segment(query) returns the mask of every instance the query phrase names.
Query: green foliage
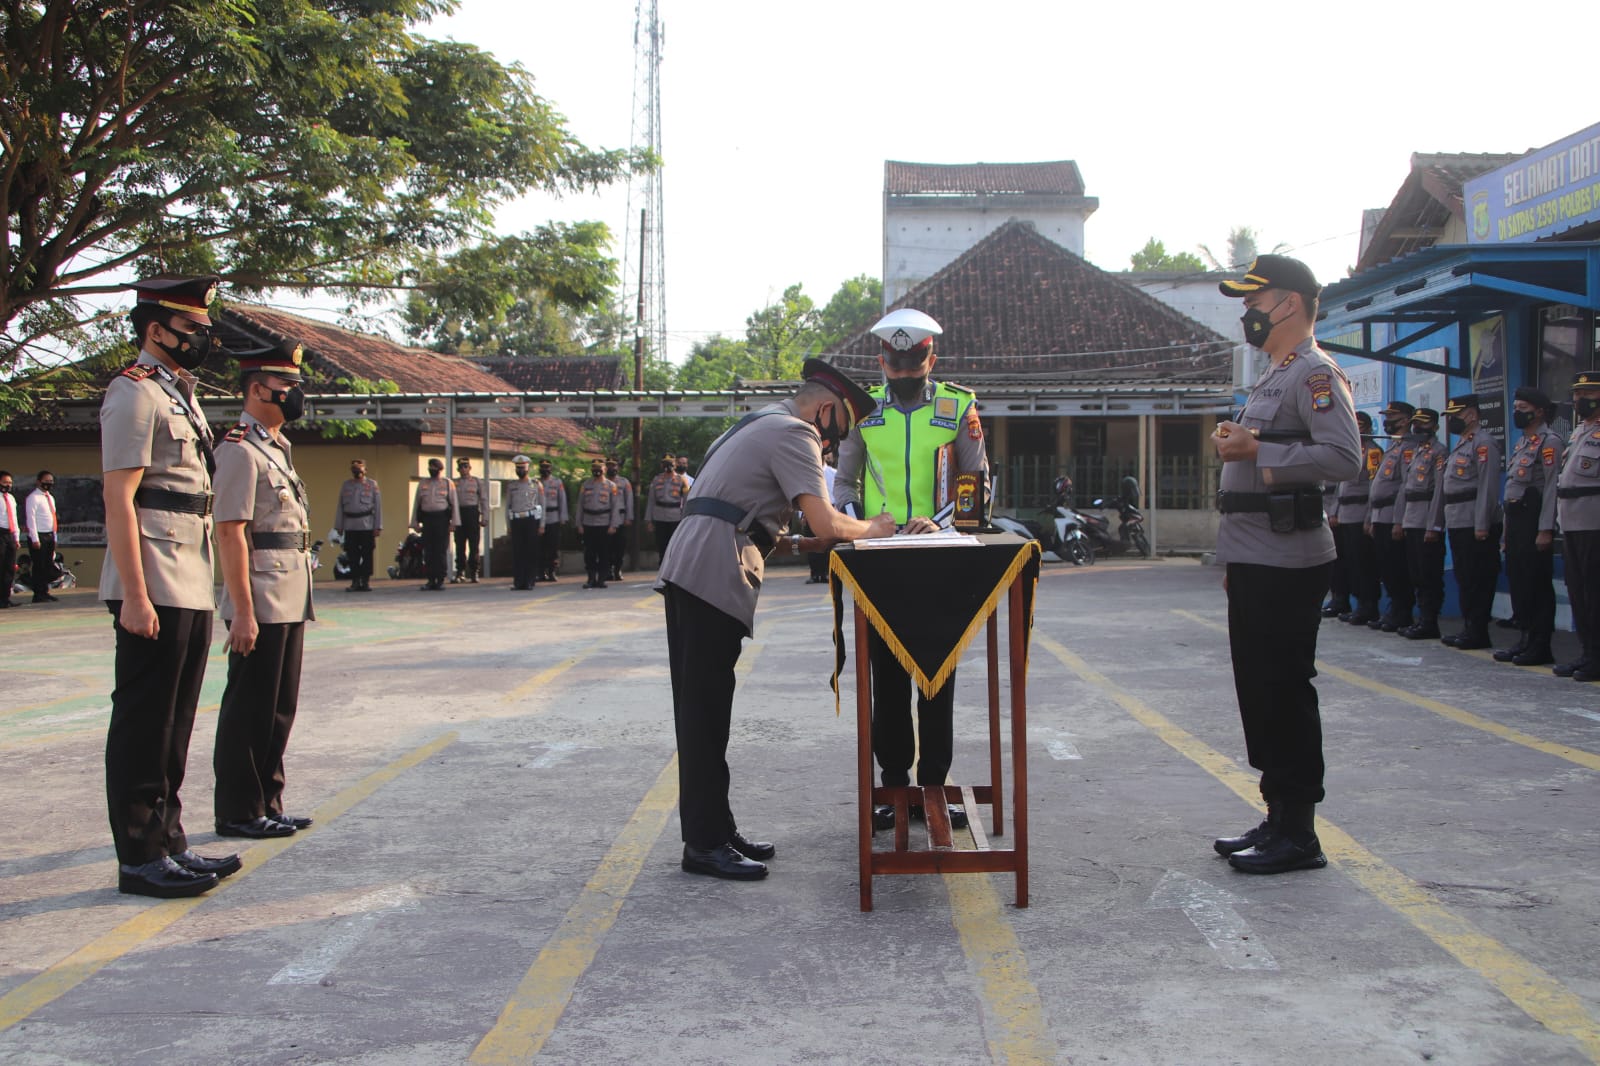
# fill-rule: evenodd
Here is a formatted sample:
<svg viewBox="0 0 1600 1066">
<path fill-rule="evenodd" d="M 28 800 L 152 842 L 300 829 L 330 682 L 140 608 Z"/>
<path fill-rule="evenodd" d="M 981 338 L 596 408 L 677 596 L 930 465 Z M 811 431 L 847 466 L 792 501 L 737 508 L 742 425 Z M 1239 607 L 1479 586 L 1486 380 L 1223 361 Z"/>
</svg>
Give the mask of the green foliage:
<svg viewBox="0 0 1600 1066">
<path fill-rule="evenodd" d="M 328 419 L 315 422 L 320 435 L 325 439 L 365 439 L 376 435 L 377 425 L 369 419 Z M 388 379 L 375 380 L 356 377 L 341 377 L 333 378 L 331 383 L 335 390 L 358 395 L 380 395 L 395 394 L 400 391 L 398 384 Z M 319 375 L 314 366 L 307 373 L 309 385 L 314 389 L 326 380 Z"/>
<path fill-rule="evenodd" d="M 829 350 L 859 330 L 869 327 L 882 316 L 882 281 L 863 274 L 844 282 L 820 313 L 818 321 L 820 350 Z"/>
<path fill-rule="evenodd" d="M 1152 236 L 1143 248 L 1132 255 L 1130 269 L 1134 272 L 1168 272 L 1197 273 L 1205 271 L 1205 265 L 1199 257 L 1189 252 L 1168 253 L 1161 241 Z"/>
<path fill-rule="evenodd" d="M 748 352 L 760 367 L 756 376 L 764 380 L 798 381 L 803 360 L 821 349 L 821 316 L 810 297 L 805 295 L 800 284 L 788 286 L 778 301 L 756 312 L 746 319 Z"/>
<path fill-rule="evenodd" d="M 8 0 L 0 6 L 0 139 L 5 151 L 0 171 L 0 378 L 14 371 L 34 345 L 92 319 L 79 299 L 113 291 L 128 272 L 214 272 L 246 295 L 280 287 L 348 289 L 364 300 L 422 284 L 466 306 L 484 305 L 486 291 L 544 292 L 562 306 L 586 307 L 610 281 L 603 226 L 548 227 L 502 241 L 457 267 L 450 260 L 489 235 L 496 206 L 527 191 L 589 190 L 657 162 L 646 153 L 592 150 L 575 139 L 551 104 L 534 93 L 531 73 L 464 44 L 426 39 L 411 28 L 455 7 L 452 0 L 141 0 Z"/>
</svg>

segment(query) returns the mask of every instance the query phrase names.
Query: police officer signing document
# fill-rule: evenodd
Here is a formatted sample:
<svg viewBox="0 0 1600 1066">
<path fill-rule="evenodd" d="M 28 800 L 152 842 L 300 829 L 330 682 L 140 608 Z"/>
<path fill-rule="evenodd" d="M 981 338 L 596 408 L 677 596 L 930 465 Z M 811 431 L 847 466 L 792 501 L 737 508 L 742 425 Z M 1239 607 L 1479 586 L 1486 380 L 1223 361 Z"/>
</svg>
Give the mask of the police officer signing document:
<svg viewBox="0 0 1600 1066">
<path fill-rule="evenodd" d="M 729 772 L 726 759 L 737 663 L 743 638 L 750 637 L 767 554 L 797 507 L 825 546 L 846 539 L 892 535 L 895 519 L 883 513 L 869 523 L 834 512 L 825 495 L 822 450 L 834 447 L 873 406 L 867 393 L 826 362 L 809 358 L 803 368 L 804 385 L 789 400 L 750 414 L 712 444 L 693 486 L 681 522 L 660 565 L 655 589 L 664 593 L 675 724 L 678 744 L 684 871 L 720 878 L 751 881 L 765 877 L 774 844 L 749 840 L 740 833 L 729 805 Z M 790 551 L 799 551 L 798 537 L 788 537 Z"/>
<path fill-rule="evenodd" d="M 1270 366 L 1256 384 L 1237 421 L 1222 421 L 1212 437 L 1222 462 L 1217 562 L 1226 566 L 1229 630 L 1236 690 L 1250 765 L 1258 770 L 1268 819 L 1240 836 L 1215 840 L 1213 847 L 1241 872 L 1269 874 L 1327 865 L 1313 826 L 1315 804 L 1322 802 L 1324 766 L 1318 696 L 1312 683 L 1321 604 L 1336 551 L 1322 509 L 1322 483 L 1353 479 L 1364 461 L 1350 389 L 1341 369 L 1317 346 L 1313 333 L 1320 288 L 1306 265 L 1290 257 L 1261 255 L 1241 280 L 1220 283 L 1223 294 L 1243 298 L 1245 339 L 1270 357 Z"/>
<path fill-rule="evenodd" d="M 194 395 L 194 373 L 211 350 L 209 309 L 218 278 L 155 278 L 133 284 L 139 297 L 130 317 L 140 349 L 138 361 L 110 381 L 100 412 L 107 553 L 98 594 L 114 617 L 116 643 L 112 705 L 105 756 L 107 800 L 122 892 L 168 898 L 198 895 L 241 867 L 236 855 L 213 860 L 191 851 L 181 821 L 180 789 L 210 645 L 213 615 L 211 433 Z"/>
</svg>

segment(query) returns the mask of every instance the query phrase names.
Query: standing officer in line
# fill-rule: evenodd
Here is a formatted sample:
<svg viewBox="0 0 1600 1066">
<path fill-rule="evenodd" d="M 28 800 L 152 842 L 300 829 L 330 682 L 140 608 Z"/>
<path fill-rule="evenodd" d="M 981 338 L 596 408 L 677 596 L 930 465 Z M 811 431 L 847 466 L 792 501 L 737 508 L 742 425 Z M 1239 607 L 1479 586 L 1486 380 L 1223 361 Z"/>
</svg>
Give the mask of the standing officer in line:
<svg viewBox="0 0 1600 1066">
<path fill-rule="evenodd" d="M 1573 382 L 1575 426 L 1560 469 L 1557 492 L 1558 523 L 1563 533 L 1565 576 L 1574 623 L 1580 639 L 1580 655 L 1575 661 L 1553 667 L 1554 674 L 1583 682 L 1600 681 L 1600 370 L 1577 373 Z"/>
<path fill-rule="evenodd" d="M 1260 788 L 1269 812 L 1266 821 L 1240 836 L 1215 840 L 1213 848 L 1241 872 L 1272 874 L 1327 865 L 1314 828 L 1314 807 L 1324 799 L 1324 761 L 1318 695 L 1313 683 L 1321 603 L 1335 555 L 1332 534 L 1324 522 L 1320 483 L 1356 477 L 1363 458 L 1351 391 L 1342 370 L 1315 342 L 1319 286 L 1303 262 L 1279 255 L 1258 255 L 1242 280 L 1219 283 L 1224 295 L 1243 298 L 1245 340 L 1270 356 L 1270 366 L 1252 390 L 1237 422 L 1222 421 L 1213 436 L 1222 462 L 1217 560 L 1224 563 L 1232 662 L 1249 763 L 1261 773 Z"/>
<path fill-rule="evenodd" d="M 290 444 L 282 429 L 304 413 L 301 345 L 287 343 L 239 355 L 244 401 L 243 416 L 217 446 L 215 521 L 223 584 L 219 611 L 228 629 L 228 676 L 219 711 L 214 752 L 216 830 L 219 836 L 258 838 L 284 837 L 311 825 L 311 819 L 284 814 L 282 800 L 285 778 L 283 758 L 297 710 L 306 622 L 313 619 L 309 508 L 305 486 L 294 468 Z"/>
<path fill-rule="evenodd" d="M 751 634 L 767 556 L 796 507 L 805 513 L 823 548 L 844 539 L 885 536 L 896 531 L 893 517 L 882 513 L 868 523 L 833 512 L 824 494 L 822 450 L 833 447 L 873 405 L 870 396 L 840 372 L 822 360 L 807 359 L 801 372 L 805 383 L 793 397 L 745 417 L 710 446 L 686 509 L 680 534 L 673 539 L 653 587 L 664 595 L 679 767 L 684 871 L 723 879 L 758 880 L 769 873 L 764 861 L 776 853 L 773 843 L 747 840 L 740 832 L 730 807 L 727 749 L 741 642 Z M 801 551 L 800 537 L 786 537 L 788 551 Z"/>
<path fill-rule="evenodd" d="M 1321 616 L 1326 617 L 1348 617 L 1352 611 L 1351 600 L 1352 589 L 1349 582 L 1351 562 L 1348 556 L 1346 538 L 1340 535 L 1340 482 L 1326 482 L 1323 487 L 1323 509 L 1333 536 L 1336 554 L 1335 563 L 1331 569 L 1328 593 L 1330 599 L 1321 607 Z"/>
<path fill-rule="evenodd" d="M 1329 524 L 1334 528 L 1335 541 L 1344 545 L 1342 557 L 1347 569 L 1347 585 L 1356 605 L 1353 611 L 1339 615 L 1339 619 L 1353 625 L 1367 625 L 1378 618 L 1379 576 L 1373 540 L 1366 527 L 1373 479 L 1380 466 L 1383 454 L 1373 441 L 1371 417 L 1364 411 L 1357 411 L 1356 416 L 1362 442 L 1364 461 L 1356 478 L 1337 483 L 1337 520 L 1330 515 Z"/>
<path fill-rule="evenodd" d="M 55 501 L 53 497 L 54 476 L 49 470 L 40 470 L 36 478 L 35 487 L 25 499 L 26 526 L 30 541 L 30 579 L 33 591 L 32 603 L 57 602 L 57 598 L 50 593 L 51 585 L 59 575 L 55 562 L 58 523 Z"/>
<path fill-rule="evenodd" d="M 1413 434 L 1422 439 L 1406 469 L 1402 494 L 1403 506 L 1399 511 L 1393 533 L 1394 539 L 1404 541 L 1409 576 L 1419 610 L 1418 621 L 1396 632 L 1409 639 L 1436 639 L 1440 637 L 1437 619 L 1443 600 L 1444 543 L 1441 516 L 1435 516 L 1433 506 L 1435 491 L 1446 460 L 1446 450 L 1437 440 L 1438 412 L 1427 408 L 1416 409 L 1411 422 Z"/>
<path fill-rule="evenodd" d="M 919 518 L 932 518 L 939 509 L 935 484 L 939 453 L 947 447 L 954 453 L 949 469 L 960 472 L 988 471 L 987 456 L 973 392 L 965 388 L 929 378 L 937 359 L 934 339 L 943 329 L 927 314 L 907 307 L 884 316 L 870 331 L 881 340 L 880 363 L 886 382 L 870 391 L 877 410 L 861 421 L 839 449 L 834 495 L 842 509 L 854 517 L 869 517 L 888 512 L 901 527 Z M 917 692 L 917 731 L 912 730 L 911 695 L 916 687 L 885 641 L 871 629 L 869 645 L 873 690 L 872 742 L 884 787 L 907 787 L 914 756 L 918 786 L 944 785 L 953 761 L 953 723 L 954 673 L 932 698 Z M 875 829 L 893 828 L 894 806 L 880 804 L 872 812 Z M 967 826 L 965 808 L 951 804 L 950 816 L 955 829 Z"/>
<path fill-rule="evenodd" d="M 672 536 L 682 516 L 682 509 L 690 487 L 688 480 L 676 471 L 674 456 L 664 455 L 660 463 L 659 471 L 650 483 L 644 517 L 647 530 L 653 531 L 658 557 L 658 565 L 664 559 Z"/>
<path fill-rule="evenodd" d="M 622 569 L 627 547 L 627 528 L 632 526 L 634 518 L 634 491 L 630 480 L 618 473 L 618 461 L 610 457 L 606 461 L 606 477 L 616 485 L 621 495 L 622 522 L 608 539 L 609 579 L 622 581 Z"/>
<path fill-rule="evenodd" d="M 460 514 L 455 484 L 442 477 L 444 462 L 435 458 L 428 461 L 429 478 L 420 481 L 416 491 L 410 525 L 421 532 L 428 579 L 422 590 L 442 590 L 449 562 L 450 531 L 460 526 Z"/>
<path fill-rule="evenodd" d="M 1523 385 L 1514 392 L 1513 425 L 1524 432 L 1512 451 L 1504 493 L 1505 534 L 1504 539 L 1505 561 L 1513 614 L 1520 621 L 1521 637 L 1512 647 L 1494 652 L 1495 660 L 1520 665 L 1545 665 L 1554 663 L 1551 642 L 1555 619 L 1555 600 L 1553 584 L 1553 546 L 1557 504 L 1555 481 L 1562 464 L 1563 442 L 1546 424 L 1553 406 L 1548 396 L 1537 388 Z"/>
<path fill-rule="evenodd" d="M 534 586 L 539 548 L 539 533 L 543 510 L 544 491 L 541 485 L 529 479 L 530 457 L 521 453 L 513 458 L 516 479 L 509 484 L 506 493 L 506 506 L 513 560 L 513 590 L 530 590 Z"/>
<path fill-rule="evenodd" d="M 550 460 L 546 459 L 539 462 L 539 480 L 543 493 L 543 516 L 540 549 L 541 566 L 538 580 L 553 583 L 557 581 L 560 557 L 560 544 L 563 528 L 570 520 L 567 495 L 564 481 L 553 473 L 553 466 Z"/>
<path fill-rule="evenodd" d="M 1368 515 L 1364 530 L 1371 539 L 1383 585 L 1389 597 L 1389 605 L 1381 617 L 1367 623 L 1369 628 L 1391 633 L 1414 624 L 1415 596 L 1410 580 L 1403 539 L 1394 535 L 1397 519 L 1404 513 L 1402 497 L 1406 471 L 1420 441 L 1411 432 L 1411 419 L 1415 412 L 1414 406 L 1403 401 L 1392 401 L 1380 414 L 1384 431 L 1392 439 L 1384 452 L 1370 489 Z"/>
<path fill-rule="evenodd" d="M 458 476 L 454 481 L 461 520 L 454 530 L 456 571 L 452 579 L 454 583 L 466 582 L 477 583 L 480 563 L 480 529 L 488 525 L 490 502 L 487 482 L 471 474 L 471 460 L 464 457 L 457 460 Z"/>
<path fill-rule="evenodd" d="M 348 591 L 370 591 L 370 581 L 377 538 L 382 533 L 382 514 L 381 493 L 377 482 L 367 477 L 364 459 L 354 459 L 350 465 L 351 477 L 342 484 L 333 527 L 343 538 L 352 578 Z"/>
<path fill-rule="evenodd" d="M 17 562 L 20 546 L 19 519 L 14 498 L 14 479 L 10 471 L 0 470 L 0 609 L 10 608 L 12 589 L 17 569 Z"/>
<path fill-rule="evenodd" d="M 609 553 L 610 538 L 622 527 L 623 516 L 621 491 L 616 484 L 605 476 L 605 462 L 597 458 L 591 465 L 591 478 L 583 483 L 579 490 L 578 520 L 581 532 L 587 577 L 583 589 L 606 588 L 607 573 L 610 568 Z"/>
<path fill-rule="evenodd" d="M 115 620 L 115 680 L 106 749 L 106 784 L 110 823 L 119 862 L 119 891 L 166 898 L 197 896 L 240 867 L 238 856 L 209 859 L 190 850 L 181 822 L 180 788 L 210 645 L 213 614 L 211 433 L 194 394 L 194 373 L 211 350 L 209 306 L 215 296 L 217 277 L 150 279 L 132 284 L 138 299 L 129 317 L 140 349 L 139 359 L 109 382 L 100 412 L 107 553 L 98 593 Z"/>
<path fill-rule="evenodd" d="M 1492 648 L 1488 627 L 1500 565 L 1500 545 L 1502 537 L 1499 480 L 1502 468 L 1500 444 L 1480 424 L 1479 399 L 1472 393 L 1452 398 L 1446 407 L 1447 429 L 1459 436 L 1436 487 L 1433 524 L 1445 527 L 1454 564 L 1464 625 L 1459 634 L 1441 638 L 1444 644 L 1465 650 Z"/>
</svg>

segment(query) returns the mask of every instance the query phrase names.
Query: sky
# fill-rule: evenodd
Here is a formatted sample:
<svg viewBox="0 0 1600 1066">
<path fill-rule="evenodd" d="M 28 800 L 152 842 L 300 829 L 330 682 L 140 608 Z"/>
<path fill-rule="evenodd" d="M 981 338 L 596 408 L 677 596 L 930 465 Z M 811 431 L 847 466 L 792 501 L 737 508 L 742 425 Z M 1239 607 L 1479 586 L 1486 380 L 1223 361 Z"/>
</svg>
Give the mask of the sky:
<svg viewBox="0 0 1600 1066">
<path fill-rule="evenodd" d="M 820 306 L 846 278 L 881 273 L 883 161 L 949 163 L 1075 160 L 1099 209 L 1087 221 L 1085 257 L 1106 270 L 1121 270 L 1151 236 L 1173 251 L 1225 250 L 1229 228 L 1245 224 L 1307 262 L 1326 284 L 1355 263 L 1361 211 L 1387 205 L 1406 177 L 1412 152 L 1523 152 L 1600 122 L 1585 45 L 1593 26 L 1593 6 L 1561 0 L 1517 7 L 1402 0 L 1241 7 L 1162 0 L 1089 5 L 1071 0 L 762 3 L 757 0 L 658 0 L 665 36 L 661 83 L 666 311 L 670 355 L 681 361 L 693 343 L 714 334 L 743 336 L 745 318 L 798 281 Z M 426 36 L 473 43 L 533 73 L 537 91 L 567 117 L 571 132 L 590 147 L 618 148 L 631 143 L 635 0 L 461 0 L 456 13 L 418 28 Z M 499 228 L 513 233 L 549 220 L 599 219 L 610 225 L 620 246 L 628 212 L 624 187 L 593 196 L 529 197 L 502 208 Z"/>
</svg>

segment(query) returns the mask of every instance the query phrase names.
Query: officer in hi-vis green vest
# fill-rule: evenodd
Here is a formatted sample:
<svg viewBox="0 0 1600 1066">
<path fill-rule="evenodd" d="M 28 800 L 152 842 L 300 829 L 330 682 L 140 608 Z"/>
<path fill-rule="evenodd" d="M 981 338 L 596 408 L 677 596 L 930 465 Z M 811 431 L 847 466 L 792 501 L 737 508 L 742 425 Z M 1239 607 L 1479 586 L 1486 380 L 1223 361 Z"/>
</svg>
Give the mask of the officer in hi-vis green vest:
<svg viewBox="0 0 1600 1066">
<path fill-rule="evenodd" d="M 852 516 L 865 519 L 887 511 L 903 526 L 915 519 L 938 519 L 937 486 L 941 465 L 953 472 L 987 471 L 987 453 L 972 391 L 929 378 L 936 359 L 933 338 L 943 332 L 938 323 L 924 312 L 906 308 L 886 314 L 870 331 L 882 341 L 881 363 L 886 383 L 870 391 L 878 406 L 840 445 L 834 493 L 836 504 Z M 919 736 L 918 785 L 945 784 L 953 757 L 953 675 L 933 698 L 918 695 L 917 734 L 913 734 L 910 710 L 911 678 L 876 632 L 869 633 L 873 683 L 873 745 L 884 787 L 907 786 Z M 886 805 L 874 809 L 874 828 L 892 828 L 895 808 Z M 968 824 L 963 808 L 951 806 L 952 823 L 959 828 Z"/>
</svg>

